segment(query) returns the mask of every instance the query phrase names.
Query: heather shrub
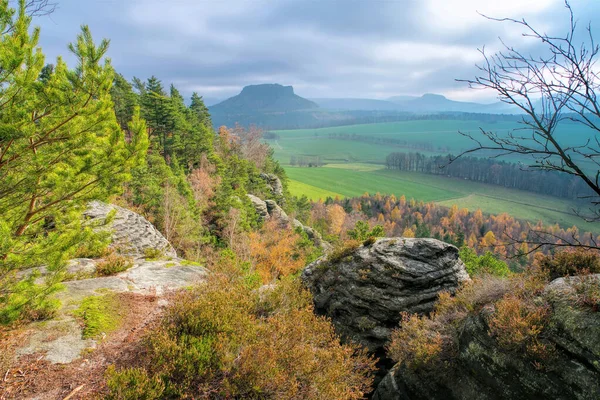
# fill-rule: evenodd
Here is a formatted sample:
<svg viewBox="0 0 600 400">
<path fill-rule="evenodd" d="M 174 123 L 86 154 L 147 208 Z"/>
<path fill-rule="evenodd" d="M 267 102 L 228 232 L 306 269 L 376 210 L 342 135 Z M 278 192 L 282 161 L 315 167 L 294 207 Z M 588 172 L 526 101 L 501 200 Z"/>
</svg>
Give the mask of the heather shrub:
<svg viewBox="0 0 600 400">
<path fill-rule="evenodd" d="M 544 255 L 540 253 L 536 256 L 536 266 L 549 275 L 549 279 L 555 279 L 560 277 L 577 275 L 581 270 L 586 270 L 590 273 L 600 273 L 600 254 L 596 251 L 581 249 L 573 249 L 560 251 L 553 255 Z"/>
<path fill-rule="evenodd" d="M 571 283 L 575 292 L 575 300 L 578 305 L 590 308 L 597 313 L 600 309 L 600 279 L 598 276 L 587 274 L 583 274 L 573 279 Z"/>
<path fill-rule="evenodd" d="M 164 398 L 163 395 L 165 388 L 164 382 L 157 377 L 150 377 L 144 368 L 131 368 L 118 371 L 111 365 L 107 370 L 106 374 L 107 380 L 107 385 L 110 390 L 110 394 L 105 398 L 108 400 L 152 400 Z"/>
<path fill-rule="evenodd" d="M 157 387 L 162 389 L 161 398 L 234 398 L 301 399 L 308 398 L 361 399 L 370 389 L 374 361 L 354 345 L 341 344 L 329 321 L 314 314 L 310 296 L 296 279 L 287 278 L 258 290 L 247 285 L 243 276 L 232 274 L 234 257 L 225 258 L 230 265 L 222 268 L 230 274 L 213 273 L 207 283 L 180 293 L 174 298 L 159 326 L 148 334 L 144 342 L 147 356 L 143 362 L 144 372 L 128 370 L 115 371 L 111 375 L 113 385 L 108 387 L 114 399 L 120 393 L 134 393 L 141 398 L 151 398 Z M 164 390 L 154 382 L 164 383 Z"/>
<path fill-rule="evenodd" d="M 545 359 L 549 351 L 548 347 L 539 341 L 539 336 L 546 325 L 548 321 L 550 310 L 548 305 L 544 303 L 540 304 L 536 304 L 531 298 L 524 298 L 511 293 L 507 295 L 495 304 L 495 311 L 489 321 L 490 332 L 496 339 L 501 347 L 507 350 L 517 352 L 525 351 L 528 354 L 536 358 Z"/>
<path fill-rule="evenodd" d="M 467 319 L 480 313 L 485 306 L 492 306 L 492 313 L 487 316 L 490 334 L 498 343 L 501 350 L 521 356 L 526 355 L 536 361 L 547 359 L 552 353 L 553 348 L 543 342 L 540 335 L 548 322 L 551 310 L 540 295 L 548 281 L 547 276 L 534 270 L 524 273 L 511 275 L 510 279 L 488 274 L 479 274 L 470 282 L 465 283 L 454 295 L 447 292 L 440 293 L 438 302 L 430 315 L 424 316 L 404 314 L 399 328 L 393 332 L 388 347 L 388 355 L 396 361 L 404 363 L 408 368 L 440 373 L 446 367 L 450 366 L 457 353 L 460 334 L 463 330 Z"/>
<path fill-rule="evenodd" d="M 97 263 L 95 267 L 97 275 L 106 276 L 114 275 L 121 272 L 125 271 L 133 266 L 133 260 L 129 257 L 122 256 L 115 253 L 111 253 L 102 260 Z"/>
</svg>

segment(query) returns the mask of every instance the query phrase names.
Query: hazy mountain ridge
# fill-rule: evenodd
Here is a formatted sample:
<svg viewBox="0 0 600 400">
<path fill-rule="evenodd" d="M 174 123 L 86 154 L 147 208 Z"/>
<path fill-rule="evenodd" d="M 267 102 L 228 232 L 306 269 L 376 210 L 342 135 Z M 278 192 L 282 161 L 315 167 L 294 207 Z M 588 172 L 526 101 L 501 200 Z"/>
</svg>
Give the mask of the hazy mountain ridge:
<svg viewBox="0 0 600 400">
<path fill-rule="evenodd" d="M 385 100 L 361 98 L 319 98 L 311 99 L 315 102 L 322 108 L 333 110 L 388 110 L 421 113 L 455 112 L 476 113 L 499 114 L 510 114 L 518 113 L 518 110 L 501 102 L 487 104 L 472 102 L 464 102 L 451 100 L 442 95 L 436 94 L 425 94 L 422 96 L 394 96 Z"/>
<path fill-rule="evenodd" d="M 453 114 L 517 114 L 515 110 L 503 103 L 485 104 L 454 101 L 437 94 L 426 94 L 420 97 L 412 96 L 395 96 L 386 100 L 362 98 L 323 98 L 307 99 L 295 94 L 292 86 L 285 86 L 278 84 L 248 85 L 237 95 L 209 107 L 213 122 L 216 127 L 224 125 L 231 126 L 238 124 L 244 126 L 254 125 L 267 129 L 287 129 L 323 127 L 327 126 L 403 120 L 431 115 Z"/>
<path fill-rule="evenodd" d="M 284 86 L 277 84 L 263 84 L 259 85 L 252 85 L 244 87 L 240 94 L 237 95 L 210 107 L 210 111 L 214 114 L 226 113 L 233 114 L 244 114 L 258 112 L 285 112 L 309 109 L 315 109 L 319 107 L 316 103 L 301 97 L 295 94 L 292 86 Z"/>
</svg>

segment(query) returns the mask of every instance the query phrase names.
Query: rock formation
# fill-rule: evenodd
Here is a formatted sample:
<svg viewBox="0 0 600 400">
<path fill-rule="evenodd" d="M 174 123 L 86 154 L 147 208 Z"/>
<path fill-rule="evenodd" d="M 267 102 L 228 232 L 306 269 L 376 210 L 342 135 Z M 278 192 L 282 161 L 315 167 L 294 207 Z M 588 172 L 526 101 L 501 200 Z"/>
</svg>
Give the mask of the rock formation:
<svg viewBox="0 0 600 400">
<path fill-rule="evenodd" d="M 278 176 L 274 174 L 271 174 L 261 173 L 260 176 L 266 182 L 268 187 L 271 191 L 273 195 L 278 196 L 282 196 L 283 194 L 283 186 Z"/>
<path fill-rule="evenodd" d="M 485 306 L 479 313 L 469 316 L 459 339 L 458 356 L 452 360 L 447 372 L 434 374 L 419 370 L 411 370 L 404 365 L 397 364 L 380 383 L 374 395 L 374 400 L 420 400 L 473 399 L 490 400 L 513 399 L 570 399 L 591 400 L 600 398 L 600 313 L 590 307 L 577 306 L 570 295 L 573 291 L 572 283 L 579 278 L 559 278 L 548 285 L 543 297 L 551 304 L 551 320 L 544 330 L 542 340 L 554 349 L 543 363 L 537 364 L 525 355 L 501 350 L 494 338 L 489 333 L 487 318 L 494 312 L 493 305 Z M 596 275 L 599 283 L 600 275 Z"/>
<path fill-rule="evenodd" d="M 387 341 L 392 330 L 398 326 L 402 311 L 414 313 L 426 313 L 432 310 L 435 301 L 441 291 L 453 291 L 464 281 L 469 279 L 456 247 L 434 239 L 394 238 L 386 238 L 345 253 L 322 258 L 309 265 L 303 272 L 302 279 L 313 294 L 316 311 L 331 317 L 336 329 L 344 336 L 364 345 L 372 352 L 380 352 Z"/>
<path fill-rule="evenodd" d="M 248 195 L 257 213 L 262 221 L 271 220 L 277 221 L 280 225 L 285 227 L 296 228 L 300 227 L 307 235 L 317 246 L 321 246 L 324 250 L 329 251 L 331 247 L 329 243 L 325 242 L 322 238 L 320 234 L 310 227 L 304 225 L 299 221 L 288 216 L 286 212 L 273 200 L 263 200 L 253 195 L 249 194 Z"/>
<path fill-rule="evenodd" d="M 67 271 L 69 275 L 76 277 L 87 277 L 87 279 L 74 279 L 63 283 L 65 289 L 56 295 L 63 305 L 55 318 L 44 323 L 35 323 L 30 325 L 31 334 L 16 353 L 20 355 L 43 353 L 43 358 L 52 363 L 69 363 L 78 358 L 85 349 L 95 347 L 97 341 L 90 339 L 83 339 L 81 327 L 72 313 L 84 298 L 107 293 L 131 293 L 161 297 L 169 291 L 189 286 L 203 281 L 208 272 L 201 266 L 178 259 L 172 246 L 152 224 L 140 215 L 120 207 L 99 202 L 92 202 L 84 215 L 91 221 L 103 222 L 112 210 L 117 210 L 111 224 L 100 225 L 99 229 L 111 229 L 113 241 L 110 246 L 134 259 L 132 268 L 112 276 L 94 277 L 96 265 L 100 260 L 90 259 L 79 259 L 71 260 Z M 161 255 L 160 259 L 145 260 L 146 249 L 160 250 Z M 45 268 L 39 268 L 42 274 L 46 273 Z"/>
<path fill-rule="evenodd" d="M 165 257 L 176 257 L 177 255 L 173 247 L 153 225 L 142 216 L 131 211 L 118 206 L 95 201 L 89 204 L 88 208 L 84 213 L 84 217 L 94 221 L 103 222 L 113 210 L 116 212 L 112 221 L 106 229 L 112 230 L 112 247 L 118 248 L 119 252 L 136 258 L 143 258 L 145 253 L 146 249 L 159 250 Z"/>
</svg>

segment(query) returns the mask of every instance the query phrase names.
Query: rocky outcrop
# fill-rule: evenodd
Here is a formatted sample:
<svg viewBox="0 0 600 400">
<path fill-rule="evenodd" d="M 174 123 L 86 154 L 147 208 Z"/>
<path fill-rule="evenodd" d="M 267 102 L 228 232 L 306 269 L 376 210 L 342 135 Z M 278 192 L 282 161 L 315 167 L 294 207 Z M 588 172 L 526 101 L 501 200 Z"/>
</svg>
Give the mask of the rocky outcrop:
<svg viewBox="0 0 600 400">
<path fill-rule="evenodd" d="M 398 327 L 402 311 L 413 313 L 426 313 L 432 310 L 435 301 L 441 291 L 454 291 L 464 281 L 469 279 L 456 247 L 434 239 L 394 238 L 380 239 L 368 246 L 361 246 L 353 251 L 320 259 L 311 264 L 303 271 L 302 278 L 305 284 L 313 293 L 316 312 L 330 316 L 339 333 L 346 337 L 364 345 L 372 352 L 380 352 L 387 341 L 392 330 Z"/>
<path fill-rule="evenodd" d="M 548 285 L 543 296 L 551 305 L 551 319 L 541 336 L 541 341 L 552 349 L 547 359 L 538 364 L 521 353 L 503 351 L 489 332 L 488 321 L 494 310 L 493 305 L 485 306 L 480 312 L 469 316 L 460 335 L 458 354 L 446 371 L 433 371 L 412 370 L 401 364 L 395 366 L 379 385 L 372 399 L 379 400 L 420 400 L 473 399 L 490 400 L 513 399 L 570 399 L 591 400 L 600 398 L 600 313 L 590 307 L 579 306 L 572 300 L 573 284 L 578 278 L 560 278 Z M 600 275 L 596 275 L 598 282 L 600 285 Z"/>
<path fill-rule="evenodd" d="M 257 214 L 262 221 L 269 219 L 270 217 L 268 210 L 267 205 L 263 200 L 253 195 L 249 194 L 247 195 L 251 202 Z"/>
<path fill-rule="evenodd" d="M 323 240 L 320 234 L 310 227 L 304 225 L 296 219 L 289 217 L 285 211 L 273 200 L 263 200 L 253 195 L 247 194 L 254 207 L 256 212 L 262 221 L 270 220 L 274 220 L 284 227 L 289 227 L 294 229 L 299 227 L 307 234 L 308 238 L 312 240 L 315 245 L 322 247 L 325 251 L 329 251 L 331 249 L 331 245 Z"/>
<path fill-rule="evenodd" d="M 141 215 L 121 207 L 96 201 L 89 203 L 87 210 L 84 213 L 84 217 L 92 221 L 97 221 L 101 224 L 114 209 L 115 214 L 114 218 L 107 228 L 111 230 L 112 234 L 112 247 L 118 249 L 120 253 L 128 255 L 135 258 L 143 258 L 147 249 L 158 250 L 166 257 L 176 257 L 177 255 L 173 247 L 155 227 Z"/>
<path fill-rule="evenodd" d="M 96 340 L 82 338 L 82 326 L 72 313 L 86 297 L 112 293 L 127 293 L 156 296 L 160 298 L 168 292 L 202 282 L 206 277 L 208 271 L 200 265 L 179 259 L 170 243 L 141 215 L 117 206 L 98 202 L 91 202 L 85 214 L 89 221 L 99 222 L 99 229 L 111 229 L 113 241 L 110 245 L 121 253 L 133 258 L 133 266 L 127 270 L 112 276 L 97 277 L 95 273 L 97 263 L 101 261 L 96 259 L 75 259 L 70 261 L 66 272 L 73 278 L 63 283 L 65 289 L 56 294 L 62 305 L 55 318 L 47 322 L 30 324 L 28 329 L 31 333 L 28 338 L 16 352 L 18 356 L 37 354 L 51 363 L 69 363 L 78 358 L 84 350 L 95 347 Z M 144 260 L 146 248 L 162 250 L 160 259 Z M 103 224 L 113 209 L 116 213 L 110 224 Z M 157 307 L 165 306 L 166 300 L 158 300 Z M 38 268 L 42 276 L 48 272 L 43 268 Z"/>
<path fill-rule="evenodd" d="M 283 186 L 278 176 L 274 174 L 261 173 L 260 176 L 266 183 L 268 187 L 271 191 L 273 195 L 278 196 L 283 196 Z"/>
</svg>

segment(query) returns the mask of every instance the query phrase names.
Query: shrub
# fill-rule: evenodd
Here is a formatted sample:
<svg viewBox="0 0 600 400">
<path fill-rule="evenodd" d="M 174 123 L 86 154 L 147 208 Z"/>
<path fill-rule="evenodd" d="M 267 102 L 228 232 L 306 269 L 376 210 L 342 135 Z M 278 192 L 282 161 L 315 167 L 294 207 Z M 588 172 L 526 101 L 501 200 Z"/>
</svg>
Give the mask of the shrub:
<svg viewBox="0 0 600 400">
<path fill-rule="evenodd" d="M 390 343 L 388 346 L 388 355 L 396 362 L 404 363 L 407 367 L 412 369 L 423 368 L 432 368 L 438 364 L 441 358 L 445 343 L 439 326 L 436 326 L 436 322 L 435 318 L 421 317 L 415 314 L 402 313 L 401 328 L 393 332 Z M 446 336 L 446 342 L 453 340 Z"/>
<path fill-rule="evenodd" d="M 341 344 L 329 321 L 314 314 L 310 296 L 298 281 L 290 278 L 282 280 L 262 291 L 248 288 L 241 277 L 212 273 L 207 283 L 177 295 L 167 310 L 160 326 L 149 333 L 145 341 L 147 353 L 144 372 L 131 369 L 111 372 L 109 388 L 112 398 L 127 398 L 124 393 L 141 398 L 156 396 L 163 398 L 250 398 L 278 399 L 308 398 L 358 399 L 363 397 L 370 389 L 374 361 L 353 345 Z M 164 389 L 157 384 L 164 381 Z"/>
<path fill-rule="evenodd" d="M 152 261 L 161 259 L 164 255 L 162 250 L 161 249 L 151 248 L 148 248 L 144 249 L 144 258 L 148 261 Z"/>
<path fill-rule="evenodd" d="M 133 267 L 133 261 L 131 258 L 116 254 L 112 253 L 96 264 L 96 274 L 103 276 L 108 276 L 117 274 L 126 270 Z"/>
<path fill-rule="evenodd" d="M 297 273 L 307 264 L 307 259 L 310 255 L 314 246 L 308 246 L 304 237 L 297 233 L 289 229 L 280 227 L 276 221 L 268 221 L 260 230 L 249 234 L 249 244 L 250 256 L 254 264 L 256 270 L 265 284 L 271 282 L 279 277 Z"/>
<path fill-rule="evenodd" d="M 108 400 L 150 400 L 161 399 L 165 389 L 165 384 L 156 376 L 150 377 L 144 368 L 131 368 L 118 371 L 112 366 L 109 366 L 106 373 L 107 379 L 107 386 L 111 393 L 105 398 Z"/>
<path fill-rule="evenodd" d="M 500 260 L 492 253 L 488 250 L 483 256 L 477 256 L 474 250 L 464 245 L 460 250 L 459 256 L 465 264 L 466 269 L 470 276 L 475 276 L 479 274 L 485 274 L 503 277 L 510 275 L 511 271 L 506 263 Z"/>
<path fill-rule="evenodd" d="M 327 263 L 336 263 L 341 261 L 347 257 L 351 256 L 361 245 L 361 242 L 356 240 L 348 240 L 343 242 L 339 245 L 337 245 L 327 258 Z"/>
<path fill-rule="evenodd" d="M 83 338 L 96 338 L 104 333 L 108 333 L 118 328 L 120 323 L 122 308 L 115 294 L 107 294 L 99 296 L 90 296 L 85 298 L 80 305 L 77 310 L 74 311 L 74 315 L 80 318 L 83 324 Z"/>
<path fill-rule="evenodd" d="M 597 276 L 586 274 L 573 279 L 572 284 L 575 291 L 576 301 L 580 306 L 589 307 L 597 313 L 600 309 L 600 280 Z"/>
<path fill-rule="evenodd" d="M 496 303 L 496 309 L 489 322 L 490 333 L 496 338 L 500 346 L 509 351 L 525 351 L 530 355 L 542 359 L 546 358 L 549 350 L 546 346 L 539 341 L 539 335 L 547 324 L 550 310 L 548 304 L 537 304 L 530 298 L 522 298 L 511 293 Z"/>
<path fill-rule="evenodd" d="M 536 266 L 549 275 L 550 279 L 555 279 L 560 277 L 577 275 L 579 271 L 586 270 L 590 273 L 600 273 L 600 254 L 596 251 L 581 249 L 576 249 L 572 250 L 566 250 L 558 252 L 554 255 L 545 255 L 539 254 L 536 258 Z"/>
</svg>

